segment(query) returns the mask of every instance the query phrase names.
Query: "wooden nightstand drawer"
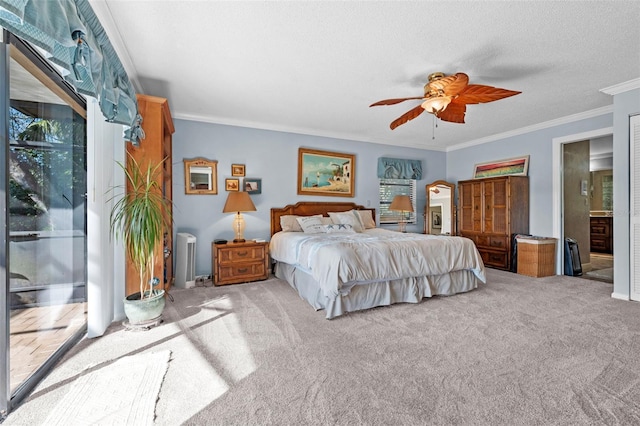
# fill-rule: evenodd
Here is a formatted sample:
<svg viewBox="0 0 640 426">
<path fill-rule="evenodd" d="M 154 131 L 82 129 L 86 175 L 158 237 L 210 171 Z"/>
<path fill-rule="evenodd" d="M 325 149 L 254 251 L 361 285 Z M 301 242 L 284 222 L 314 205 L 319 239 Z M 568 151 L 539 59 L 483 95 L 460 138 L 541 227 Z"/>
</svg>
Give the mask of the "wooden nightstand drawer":
<svg viewBox="0 0 640 426">
<path fill-rule="evenodd" d="M 218 251 L 219 260 L 217 261 L 221 264 L 227 264 L 231 263 L 253 261 L 257 260 L 259 261 L 263 260 L 265 256 L 266 246 L 261 245 L 259 246 L 249 246 L 221 248 Z"/>
<path fill-rule="evenodd" d="M 267 279 L 269 275 L 268 258 L 268 242 L 262 242 L 258 243 L 249 241 L 244 243 L 212 244 L 212 269 L 213 281 L 215 285 L 222 285 L 248 282 Z"/>
<path fill-rule="evenodd" d="M 219 265 L 218 278 L 220 282 L 240 280 L 247 282 L 256 280 L 265 279 L 265 266 L 263 262 L 259 261 L 258 262 L 242 264 L 234 264 L 226 266 Z"/>
</svg>

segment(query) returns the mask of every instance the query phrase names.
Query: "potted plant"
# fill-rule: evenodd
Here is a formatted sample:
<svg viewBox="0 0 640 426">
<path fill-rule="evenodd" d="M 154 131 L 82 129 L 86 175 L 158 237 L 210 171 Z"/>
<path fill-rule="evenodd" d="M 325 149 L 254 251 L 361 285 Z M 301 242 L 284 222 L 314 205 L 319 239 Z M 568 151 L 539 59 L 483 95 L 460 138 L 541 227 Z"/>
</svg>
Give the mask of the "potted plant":
<svg viewBox="0 0 640 426">
<path fill-rule="evenodd" d="M 163 241 L 165 233 L 169 227 L 171 219 L 170 201 L 163 195 L 159 177 L 164 160 L 154 165 L 150 163 L 143 167 L 129 152 L 127 166 L 119 162 L 116 163 L 124 170 L 126 184 L 120 187 L 125 192 L 113 206 L 110 216 L 110 225 L 112 234 L 116 239 L 124 242 L 127 257 L 131 261 L 139 275 L 140 291 L 127 296 L 124 301 L 124 311 L 131 324 L 142 324 L 157 319 L 161 314 L 165 304 L 165 290 L 155 288 L 161 280 L 152 276 L 156 261 L 155 250 Z"/>
</svg>

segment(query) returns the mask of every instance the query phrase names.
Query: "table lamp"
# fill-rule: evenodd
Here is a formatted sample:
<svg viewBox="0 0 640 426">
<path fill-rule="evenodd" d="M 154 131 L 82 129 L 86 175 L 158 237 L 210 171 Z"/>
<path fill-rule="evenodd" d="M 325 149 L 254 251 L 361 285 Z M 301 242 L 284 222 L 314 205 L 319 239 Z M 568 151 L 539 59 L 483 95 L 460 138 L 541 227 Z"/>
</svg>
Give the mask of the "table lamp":
<svg viewBox="0 0 640 426">
<path fill-rule="evenodd" d="M 245 227 L 245 221 L 240 212 L 257 211 L 248 193 L 244 192 L 233 191 L 228 193 L 227 199 L 223 209 L 223 213 L 237 212 L 233 224 L 233 229 L 235 233 L 235 237 L 234 242 L 244 242 L 245 240 L 243 234 Z"/>
<path fill-rule="evenodd" d="M 405 226 L 406 226 L 404 219 L 405 212 L 414 212 L 413 207 L 411 199 L 408 195 L 396 195 L 389 206 L 389 210 L 401 211 L 401 219 L 399 223 L 399 232 L 406 232 Z"/>
</svg>

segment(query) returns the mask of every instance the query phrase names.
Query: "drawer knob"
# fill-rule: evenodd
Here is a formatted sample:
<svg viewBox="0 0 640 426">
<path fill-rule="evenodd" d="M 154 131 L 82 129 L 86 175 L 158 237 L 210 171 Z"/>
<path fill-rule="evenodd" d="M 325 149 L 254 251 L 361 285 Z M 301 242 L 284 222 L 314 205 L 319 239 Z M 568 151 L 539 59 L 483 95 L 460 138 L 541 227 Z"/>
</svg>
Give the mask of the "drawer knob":
<svg viewBox="0 0 640 426">
<path fill-rule="evenodd" d="M 243 269 L 238 269 L 238 272 L 241 273 L 246 273 L 248 270 L 248 268 L 241 268 Z"/>
<path fill-rule="evenodd" d="M 247 256 L 248 252 L 246 251 L 242 252 L 238 252 L 237 255 L 238 256 L 242 257 Z"/>
</svg>

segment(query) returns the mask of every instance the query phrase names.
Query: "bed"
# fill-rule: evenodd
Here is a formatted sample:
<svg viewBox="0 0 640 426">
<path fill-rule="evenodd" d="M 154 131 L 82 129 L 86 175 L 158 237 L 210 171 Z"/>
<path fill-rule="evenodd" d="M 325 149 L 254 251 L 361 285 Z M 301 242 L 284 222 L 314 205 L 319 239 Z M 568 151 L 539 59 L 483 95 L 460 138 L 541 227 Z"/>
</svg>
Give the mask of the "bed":
<svg viewBox="0 0 640 426">
<path fill-rule="evenodd" d="M 486 282 L 484 264 L 472 241 L 464 237 L 403 233 L 375 227 L 375 209 L 346 202 L 300 202 L 294 205 L 271 209 L 271 230 L 270 253 L 276 277 L 285 280 L 316 310 L 325 310 L 327 320 L 346 313 L 403 302 L 418 303 L 424 298 L 438 295 L 447 296 L 472 290 L 482 282 Z M 302 217 L 300 223 L 312 227 L 294 229 L 298 217 Z M 350 217 L 358 217 L 354 222 Z"/>
</svg>

